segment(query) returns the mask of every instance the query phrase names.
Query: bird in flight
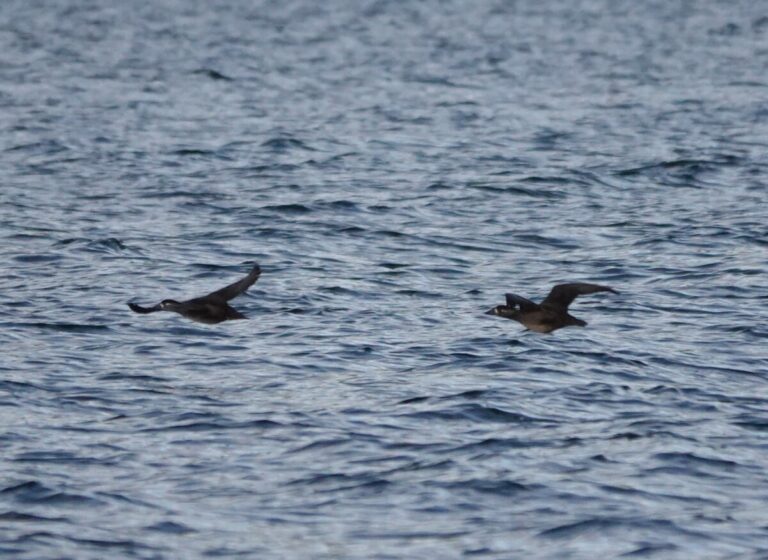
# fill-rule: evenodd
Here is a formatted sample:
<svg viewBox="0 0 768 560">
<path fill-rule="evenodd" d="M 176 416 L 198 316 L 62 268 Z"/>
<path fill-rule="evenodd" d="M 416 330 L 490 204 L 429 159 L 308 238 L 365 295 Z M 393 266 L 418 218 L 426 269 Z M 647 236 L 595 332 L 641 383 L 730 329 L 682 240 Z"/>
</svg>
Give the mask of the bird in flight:
<svg viewBox="0 0 768 560">
<path fill-rule="evenodd" d="M 230 300 L 247 291 L 247 289 L 257 281 L 261 273 L 260 267 L 256 264 L 247 276 L 223 288 L 204 296 L 181 302 L 171 299 L 166 299 L 151 307 L 145 307 L 132 303 L 127 304 L 135 313 L 147 314 L 159 311 L 170 311 L 178 313 L 194 321 L 209 324 L 215 324 L 226 320 L 245 319 L 245 316 L 227 303 Z"/>
<path fill-rule="evenodd" d="M 619 292 L 609 287 L 595 284 L 583 283 L 567 283 L 554 286 L 547 297 L 539 305 L 516 294 L 505 294 L 506 305 L 497 305 L 485 313 L 495 315 L 517 321 L 530 330 L 541 333 L 549 333 L 560 328 L 571 326 L 587 326 L 586 322 L 573 316 L 568 313 L 568 308 L 577 296 L 601 292 L 610 292 L 618 294 Z"/>
</svg>

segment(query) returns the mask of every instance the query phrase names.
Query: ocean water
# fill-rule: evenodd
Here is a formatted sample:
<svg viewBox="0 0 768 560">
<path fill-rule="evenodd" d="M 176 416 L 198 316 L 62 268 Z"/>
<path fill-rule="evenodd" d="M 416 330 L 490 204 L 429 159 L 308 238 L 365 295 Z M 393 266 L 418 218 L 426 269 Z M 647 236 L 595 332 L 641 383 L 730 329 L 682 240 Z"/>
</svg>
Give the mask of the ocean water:
<svg viewBox="0 0 768 560">
<path fill-rule="evenodd" d="M 17 559 L 190 558 L 380 559 L 441 558 L 768 558 L 768 104 L 768 5 L 751 1 L 355 1 L 349 0 L 100 2 L 3 0 L 0 20 L 0 556 Z M 590 325 L 540 335 L 483 313 L 511 291 L 539 301 L 553 284 L 566 281 L 602 282 L 621 291 L 578 298 L 571 311 Z M 125 305 L 201 295 L 237 279 L 256 261 L 265 271 L 256 285 L 232 303 L 251 319 L 206 326 L 169 313 L 136 316 Z"/>
</svg>

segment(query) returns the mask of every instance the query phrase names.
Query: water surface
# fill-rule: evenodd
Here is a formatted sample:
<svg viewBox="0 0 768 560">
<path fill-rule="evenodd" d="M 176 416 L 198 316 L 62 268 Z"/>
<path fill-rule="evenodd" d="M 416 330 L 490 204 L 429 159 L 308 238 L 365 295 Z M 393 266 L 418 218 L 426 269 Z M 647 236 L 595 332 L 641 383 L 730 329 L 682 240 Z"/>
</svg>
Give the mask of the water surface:
<svg viewBox="0 0 768 560">
<path fill-rule="evenodd" d="M 195 2 L 99 3 L 6 1 L 0 9 L 0 240 L 0 445 L 0 553 L 17 559 L 70 558 L 759 558 L 768 555 L 768 413 L 766 230 L 768 8 L 755 2 L 460 2 Z M 542 336 L 482 313 L 512 291 L 537 301 L 562 280 L 608 283 L 622 292 L 579 298 L 571 310 L 590 325 Z M 256 261 L 265 269 L 259 282 L 235 304 L 252 319 L 206 327 L 170 314 L 134 315 L 124 303 L 198 296 L 239 278 Z"/>
</svg>

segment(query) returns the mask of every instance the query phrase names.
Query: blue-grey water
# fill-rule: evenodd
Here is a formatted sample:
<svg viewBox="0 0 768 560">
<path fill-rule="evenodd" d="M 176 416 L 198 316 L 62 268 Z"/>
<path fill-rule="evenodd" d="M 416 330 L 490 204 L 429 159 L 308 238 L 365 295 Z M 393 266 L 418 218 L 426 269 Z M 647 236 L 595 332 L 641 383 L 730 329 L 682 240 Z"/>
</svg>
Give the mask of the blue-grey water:
<svg viewBox="0 0 768 560">
<path fill-rule="evenodd" d="M 190 558 L 380 559 L 421 558 L 768 558 L 768 5 L 751 0 L 614 2 L 610 0 L 554 1 L 151 1 L 2 0 L 0 21 L 0 556 L 17 559 Z M 483 313 L 511 291 L 538 300 L 562 281 L 597 281 L 622 292 L 581 297 L 571 311 L 590 325 L 543 336 Z M 201 295 L 240 278 L 255 261 L 265 270 L 257 284 L 232 303 L 251 318 L 207 327 L 170 313 L 135 315 L 125 305 Z"/>
</svg>

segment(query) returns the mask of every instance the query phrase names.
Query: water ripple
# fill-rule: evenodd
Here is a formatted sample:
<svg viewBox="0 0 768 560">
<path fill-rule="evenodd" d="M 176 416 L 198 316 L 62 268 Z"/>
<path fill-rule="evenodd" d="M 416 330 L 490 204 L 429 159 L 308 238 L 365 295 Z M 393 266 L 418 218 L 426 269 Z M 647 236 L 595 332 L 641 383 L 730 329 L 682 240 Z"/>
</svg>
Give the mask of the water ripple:
<svg viewBox="0 0 768 560">
<path fill-rule="evenodd" d="M 766 117 L 763 54 L 768 20 L 761 3 L 471 2 L 272 2 L 268 8 L 239 0 L 220 6 L 171 0 L 151 3 L 36 3 L 8 0 L 0 11 L 0 115 L 4 128 L 0 231 L 3 272 L 0 278 L 0 413 L 3 483 L 0 487 L 0 553 L 11 558 L 618 558 L 761 558 L 767 555 L 765 450 L 768 444 L 766 326 Z M 483 313 L 510 291 L 540 302 L 555 283 L 585 280 L 615 286 L 621 295 L 579 297 L 569 311 L 590 324 L 543 336 Z M 250 320 L 203 326 L 170 313 L 133 315 L 125 302 L 197 297 L 234 281 L 256 261 L 265 270 L 258 283 L 234 303 Z"/>
</svg>

